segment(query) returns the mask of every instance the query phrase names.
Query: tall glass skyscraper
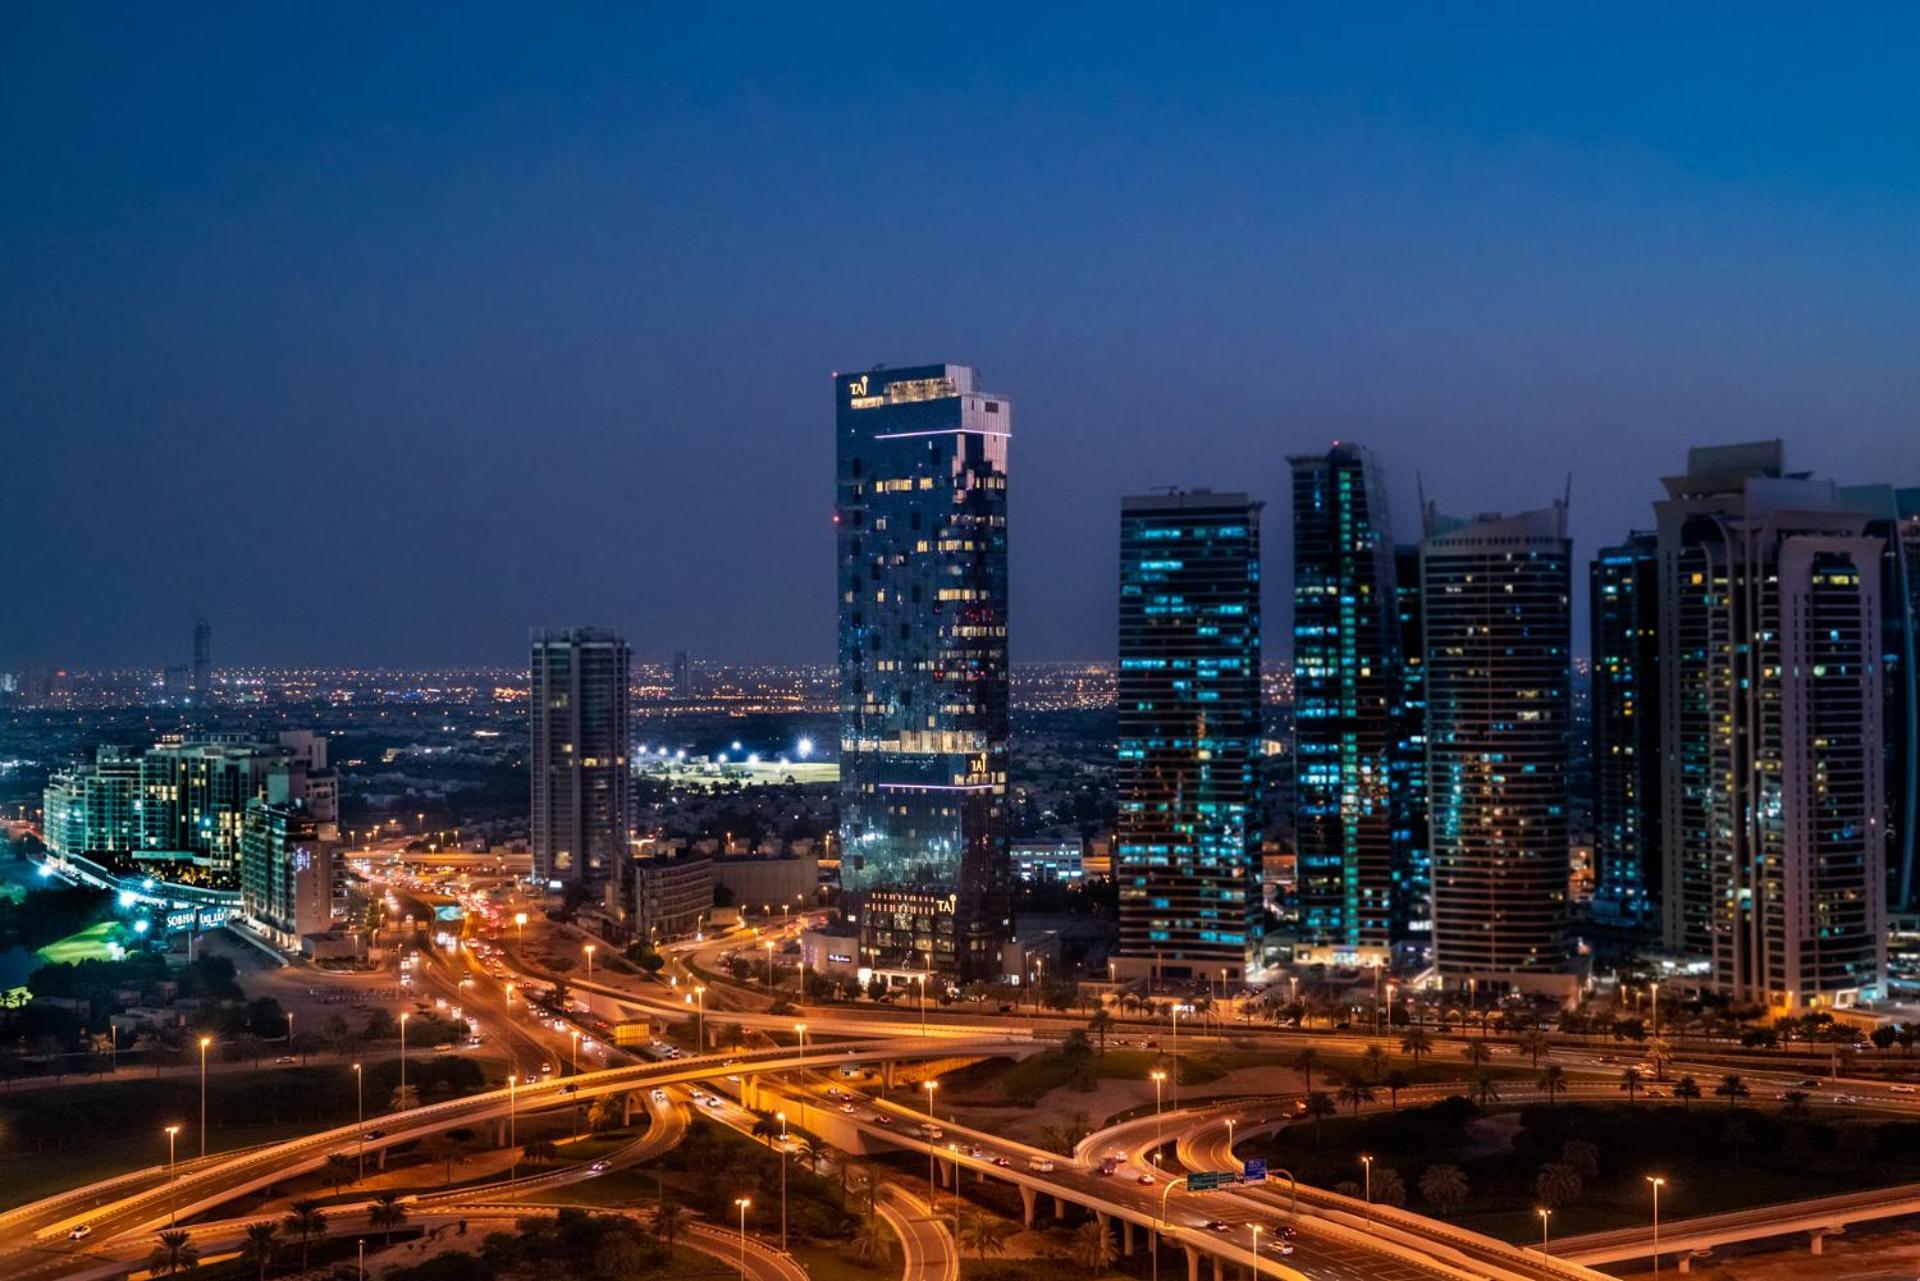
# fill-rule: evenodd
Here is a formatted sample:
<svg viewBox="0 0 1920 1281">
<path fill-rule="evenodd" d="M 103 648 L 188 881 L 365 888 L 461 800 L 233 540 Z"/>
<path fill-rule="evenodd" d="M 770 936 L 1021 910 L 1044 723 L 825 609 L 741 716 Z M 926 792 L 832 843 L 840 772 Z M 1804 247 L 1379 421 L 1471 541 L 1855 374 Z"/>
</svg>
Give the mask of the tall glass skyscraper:
<svg viewBox="0 0 1920 1281">
<path fill-rule="evenodd" d="M 1396 858 L 1393 786 L 1401 699 L 1400 625 L 1393 545 L 1383 482 L 1369 451 L 1354 444 L 1337 444 L 1326 453 L 1293 457 L 1293 640 L 1295 807 L 1301 959 L 1345 963 L 1386 964 L 1406 907 L 1395 873 L 1406 874 L 1405 857 Z"/>
<path fill-rule="evenodd" d="M 1434 951 L 1437 968 L 1450 987 L 1467 981 L 1570 996 L 1574 983 L 1567 949 L 1571 687 L 1571 547 L 1563 504 L 1545 510 L 1435 524 L 1422 544 L 1422 587 L 1426 634 L 1428 770 L 1433 867 Z"/>
<path fill-rule="evenodd" d="M 531 844 L 534 875 L 546 886 L 602 886 L 621 872 L 629 856 L 631 778 L 629 770 L 629 646 L 619 634 L 598 627 L 534 632 L 531 641 Z"/>
<path fill-rule="evenodd" d="M 1119 638 L 1119 816 L 1114 869 L 1120 892 L 1121 952 L 1114 969 L 1117 975 L 1242 981 L 1257 959 L 1257 835 L 1249 827 L 1259 808 L 1261 708 L 1258 505 L 1243 494 L 1200 491 L 1124 498 L 1121 512 Z"/>
<path fill-rule="evenodd" d="M 1602 548 L 1590 564 L 1591 705 L 1596 887 L 1594 909 L 1598 915 L 1625 924 L 1655 920 L 1664 876 L 1662 861 L 1661 728 L 1658 541 L 1653 533 L 1641 532 L 1614 546 Z"/>
<path fill-rule="evenodd" d="M 1874 532 L 1871 518 L 1833 484 L 1786 472 L 1779 440 L 1690 450 L 1686 474 L 1665 480 L 1669 498 L 1657 504 L 1661 556 L 1667 848 L 1666 936 L 1673 949 L 1710 962 L 1710 984 L 1726 995 L 1783 1013 L 1876 999 L 1886 988 L 1887 825 L 1885 539 Z"/>
<path fill-rule="evenodd" d="M 848 914 L 859 925 L 861 962 L 883 972 L 937 972 L 964 979 L 996 976 L 1008 921 L 1008 864 L 1005 811 L 1009 725 L 1007 499 L 1010 404 L 1004 397 L 977 390 L 975 370 L 961 365 L 934 365 L 836 376 L 836 495 L 841 733 L 841 876 Z"/>
<path fill-rule="evenodd" d="M 1394 550 L 1400 658 L 1392 783 L 1395 863 L 1395 938 L 1410 944 L 1415 954 L 1405 959 L 1415 966 L 1429 959 L 1432 919 L 1432 873 L 1426 777 L 1426 726 L 1427 704 L 1424 652 L 1424 606 L 1421 593 L 1420 546 L 1416 543 L 1396 545 Z"/>
</svg>

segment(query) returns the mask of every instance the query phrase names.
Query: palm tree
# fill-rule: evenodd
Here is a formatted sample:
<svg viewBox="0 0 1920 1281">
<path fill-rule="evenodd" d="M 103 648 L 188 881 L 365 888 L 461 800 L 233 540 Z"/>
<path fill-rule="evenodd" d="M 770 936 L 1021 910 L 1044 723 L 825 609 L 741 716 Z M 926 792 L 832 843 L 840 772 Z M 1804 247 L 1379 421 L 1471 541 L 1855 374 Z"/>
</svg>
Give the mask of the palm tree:
<svg viewBox="0 0 1920 1281">
<path fill-rule="evenodd" d="M 1323 1092 L 1316 1091 L 1308 1094 L 1303 1102 L 1304 1114 L 1313 1120 L 1315 1128 L 1315 1146 L 1319 1146 L 1321 1134 L 1321 1122 L 1324 1117 L 1336 1114 L 1337 1108 L 1332 1098 Z"/>
<path fill-rule="evenodd" d="M 1466 1175 L 1458 1166 L 1450 1164 L 1437 1164 L 1427 1168 L 1420 1178 L 1419 1187 L 1423 1199 L 1439 1214 L 1446 1215 L 1459 1208 L 1465 1201 L 1469 1193 L 1469 1183 Z"/>
<path fill-rule="evenodd" d="M 383 1230 L 383 1245 L 390 1244 L 392 1231 L 401 1226 L 407 1221 L 408 1213 L 395 1194 L 387 1193 L 381 1195 L 368 1210 L 369 1226 Z"/>
<path fill-rule="evenodd" d="M 1803 1116 L 1808 1113 L 1808 1096 L 1805 1092 L 1798 1090 L 1789 1090 L 1782 1097 L 1785 1104 L 1785 1111 L 1788 1115 Z"/>
<path fill-rule="evenodd" d="M 1560 1161 L 1569 1166 L 1584 1179 L 1590 1180 L 1599 1177 L 1599 1151 L 1596 1145 L 1589 1141 L 1573 1139 L 1562 1143 Z"/>
<path fill-rule="evenodd" d="M 763 1114 L 757 1117 L 751 1129 L 751 1136 L 757 1139 L 764 1139 L 770 1148 L 773 1144 L 773 1140 L 782 1133 L 783 1126 L 770 1115 Z"/>
<path fill-rule="evenodd" d="M 525 1145 L 522 1156 L 529 1162 L 535 1164 L 546 1164 L 558 1160 L 559 1153 L 556 1145 L 552 1141 L 543 1140 Z"/>
<path fill-rule="evenodd" d="M 671 1248 L 679 1231 L 693 1216 L 691 1211 L 670 1199 L 663 1199 L 656 1210 L 653 1225 L 653 1232 Z"/>
<path fill-rule="evenodd" d="M 259 1281 L 265 1281 L 267 1271 L 276 1259 L 280 1249 L 279 1226 L 270 1222 L 259 1222 L 248 1225 L 239 1256 L 245 1261 L 257 1265 Z"/>
<path fill-rule="evenodd" d="M 1619 1088 L 1628 1093 L 1630 1105 L 1637 1101 L 1637 1094 L 1643 1084 L 1642 1074 L 1638 1068 L 1633 1066 L 1629 1066 L 1622 1070 Z"/>
<path fill-rule="evenodd" d="M 1536 1177 L 1535 1189 L 1537 1197 L 1541 1204 L 1550 1209 L 1558 1208 L 1578 1200 L 1584 1190 L 1584 1183 L 1579 1174 L 1572 1166 L 1562 1162 L 1554 1162 L 1543 1166 Z"/>
<path fill-rule="evenodd" d="M 1500 1096 L 1496 1077 L 1489 1071 L 1483 1069 L 1476 1074 L 1473 1089 L 1474 1100 L 1483 1107 L 1499 1100 Z"/>
<path fill-rule="evenodd" d="M 989 1254 L 999 1255 L 1004 1253 L 1011 1238 L 1018 1230 L 1013 1223 L 998 1216 L 976 1210 L 969 1210 L 962 1216 L 959 1228 L 959 1244 L 962 1249 L 972 1249 L 979 1260 L 984 1261 Z"/>
<path fill-rule="evenodd" d="M 1095 1012 L 1089 1020 L 1088 1029 L 1097 1039 L 1099 1054 L 1104 1055 L 1106 1051 L 1106 1038 L 1114 1020 L 1109 1012 L 1103 1008 Z"/>
<path fill-rule="evenodd" d="M 1740 1101 L 1750 1097 L 1751 1091 L 1739 1074 L 1726 1074 L 1714 1089 L 1715 1095 L 1726 1099 L 1730 1110 L 1736 1107 Z"/>
<path fill-rule="evenodd" d="M 196 1269 L 199 1265 L 199 1253 L 186 1231 L 170 1230 L 158 1233 L 158 1243 L 150 1253 L 147 1263 L 148 1269 L 156 1276 L 171 1276 Z"/>
<path fill-rule="evenodd" d="M 1400 1050 L 1410 1055 L 1416 1068 L 1419 1066 L 1422 1056 L 1432 1051 L 1433 1045 L 1432 1039 L 1423 1028 L 1414 1027 L 1407 1030 L 1400 1039 Z"/>
<path fill-rule="evenodd" d="M 1377 1081 L 1384 1071 L 1387 1063 L 1387 1053 L 1381 1046 L 1375 1044 L 1368 1046 L 1361 1056 L 1361 1064 L 1368 1077 Z"/>
<path fill-rule="evenodd" d="M 1463 1049 L 1463 1055 L 1470 1066 L 1477 1067 L 1483 1067 L 1492 1060 L 1492 1049 L 1482 1040 L 1474 1040 L 1468 1042 Z"/>
<path fill-rule="evenodd" d="M 1339 1101 L 1352 1104 L 1353 1114 L 1357 1119 L 1358 1109 L 1364 1103 L 1372 1103 L 1375 1097 L 1373 1088 L 1367 1081 L 1365 1077 L 1356 1072 L 1345 1076 L 1338 1092 Z"/>
<path fill-rule="evenodd" d="M 1383 1084 L 1390 1094 L 1391 1106 L 1397 1112 L 1397 1096 L 1400 1091 L 1410 1087 L 1413 1083 L 1407 1073 L 1401 1070 L 1396 1069 L 1387 1073 Z"/>
<path fill-rule="evenodd" d="M 1684 1109 L 1690 1109 L 1691 1102 L 1700 1098 L 1702 1094 L 1700 1087 L 1691 1075 L 1683 1075 L 1674 1085 L 1673 1094 L 1675 1098 L 1682 1100 Z"/>
<path fill-rule="evenodd" d="M 1541 1057 L 1551 1050 L 1551 1039 L 1542 1031 L 1535 1029 L 1526 1033 L 1520 1040 L 1520 1049 L 1531 1056 L 1533 1068 L 1538 1069 Z"/>
<path fill-rule="evenodd" d="M 868 1215 L 863 1219 L 850 1244 L 854 1257 L 863 1263 L 876 1267 L 884 1267 L 891 1259 L 894 1246 L 894 1236 L 877 1215 Z"/>
<path fill-rule="evenodd" d="M 1565 1089 L 1567 1084 L 1565 1069 L 1557 1064 L 1550 1064 L 1542 1071 L 1539 1081 L 1540 1086 L 1548 1095 L 1550 1105 L 1554 1103 L 1559 1092 Z"/>
<path fill-rule="evenodd" d="M 341 1153 L 332 1153 L 327 1158 L 325 1168 L 325 1177 L 334 1186 L 337 1193 L 345 1186 L 357 1180 L 358 1163 L 355 1158 Z"/>
<path fill-rule="evenodd" d="M 289 1213 L 282 1221 L 282 1227 L 288 1236 L 298 1242 L 301 1252 L 301 1271 L 303 1275 L 307 1272 L 309 1245 L 311 1241 L 324 1235 L 327 1222 L 326 1216 L 312 1200 L 302 1200 L 293 1202 Z"/>
<path fill-rule="evenodd" d="M 1072 1240 L 1071 1254 L 1075 1262 L 1091 1276 L 1101 1276 L 1117 1261 L 1118 1253 L 1111 1233 L 1104 1222 L 1097 1217 L 1089 1219 L 1076 1230 Z"/>
<path fill-rule="evenodd" d="M 1751 1131 L 1741 1119 L 1731 1117 L 1726 1121 L 1723 1131 L 1723 1135 L 1734 1150 L 1734 1164 L 1736 1172 L 1741 1169 L 1744 1144 L 1752 1138 Z"/>
<path fill-rule="evenodd" d="M 406 1111 L 419 1107 L 419 1094 L 417 1085 L 410 1083 L 403 1086 L 396 1086 L 390 1097 L 389 1105 L 391 1111 Z"/>
<path fill-rule="evenodd" d="M 1655 1080 L 1664 1081 L 1667 1069 L 1673 1060 L 1673 1052 L 1669 1043 L 1664 1039 L 1656 1038 L 1647 1047 L 1647 1058 L 1655 1066 Z"/>
<path fill-rule="evenodd" d="M 1313 1073 L 1322 1064 L 1321 1056 L 1311 1045 L 1301 1049 L 1292 1059 L 1291 1067 L 1302 1076 L 1304 1092 L 1311 1097 L 1313 1091 Z"/>
</svg>

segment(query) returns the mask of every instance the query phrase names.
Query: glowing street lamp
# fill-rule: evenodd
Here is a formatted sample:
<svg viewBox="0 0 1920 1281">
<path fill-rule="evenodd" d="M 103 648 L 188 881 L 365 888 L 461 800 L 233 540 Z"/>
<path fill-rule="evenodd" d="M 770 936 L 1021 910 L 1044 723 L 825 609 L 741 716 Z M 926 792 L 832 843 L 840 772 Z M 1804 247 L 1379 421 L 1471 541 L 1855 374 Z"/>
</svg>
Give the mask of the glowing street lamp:
<svg viewBox="0 0 1920 1281">
<path fill-rule="evenodd" d="M 1367 1204 L 1371 1206 L 1371 1163 L 1373 1159 L 1370 1155 L 1361 1154 L 1359 1158 L 1363 1165 L 1365 1172 L 1365 1197 Z"/>
<path fill-rule="evenodd" d="M 516 928 L 516 942 L 523 941 L 523 934 L 524 926 L 527 921 L 527 913 L 523 911 L 515 913 L 514 921 Z"/>
<path fill-rule="evenodd" d="M 177 1124 L 165 1127 L 169 1148 L 169 1226 L 173 1225 L 175 1221 L 174 1217 L 175 1205 L 173 1197 L 173 1187 L 176 1177 L 176 1138 L 181 1127 Z"/>
<path fill-rule="evenodd" d="M 806 1050 L 806 1039 L 807 1025 L 803 1022 L 793 1025 L 798 1038 L 798 1054 L 803 1061 Z"/>
<path fill-rule="evenodd" d="M 746 1214 L 752 1203 L 750 1198 L 737 1198 L 734 1203 L 739 1211 L 739 1270 L 742 1281 L 747 1281 L 746 1260 Z"/>
<path fill-rule="evenodd" d="M 357 1131 L 356 1141 L 358 1166 L 357 1181 L 364 1181 L 364 1143 L 365 1139 L 363 1089 L 363 1065 L 357 1062 L 351 1065 L 356 1079 L 356 1097 Z"/>
<path fill-rule="evenodd" d="M 1652 1188 L 1652 1200 L 1653 1208 L 1652 1215 L 1653 1273 L 1658 1276 L 1660 1255 L 1659 1246 L 1659 1203 L 1660 1191 L 1666 1181 L 1663 1177 L 1653 1176 L 1646 1176 L 1646 1180 Z"/>
<path fill-rule="evenodd" d="M 400 1016 L 399 1024 L 400 1028 L 400 1092 L 403 1103 L 406 1096 L 406 1032 L 407 1024 L 410 1018 L 410 1012 L 403 1012 Z"/>
<path fill-rule="evenodd" d="M 206 1143 L 207 1133 L 206 1110 L 207 1054 L 212 1042 L 212 1037 L 202 1035 L 199 1039 L 200 1061 L 200 1127 L 199 1132 L 200 1154 L 203 1158 L 206 1154 Z"/>
<path fill-rule="evenodd" d="M 787 1115 L 782 1111 L 775 1114 L 781 1128 L 780 1140 L 781 1144 L 781 1249 L 784 1254 L 787 1248 L 787 1169 L 789 1162 L 787 1143 Z"/>
<path fill-rule="evenodd" d="M 1542 1231 L 1542 1241 L 1541 1248 L 1543 1255 L 1547 1254 L 1549 1249 L 1549 1225 L 1551 1216 L 1553 1212 L 1550 1208 L 1540 1208 L 1536 1211 L 1541 1221 Z"/>
<path fill-rule="evenodd" d="M 584 949 L 587 965 L 587 975 L 588 981 L 592 981 L 593 964 L 593 960 L 597 945 L 587 944 Z"/>
<path fill-rule="evenodd" d="M 1162 1088 L 1166 1078 L 1166 1072 L 1156 1069 L 1149 1073 L 1155 1088 L 1156 1102 L 1155 1106 L 1156 1128 L 1156 1149 L 1163 1145 L 1164 1139 L 1162 1115 Z"/>
</svg>

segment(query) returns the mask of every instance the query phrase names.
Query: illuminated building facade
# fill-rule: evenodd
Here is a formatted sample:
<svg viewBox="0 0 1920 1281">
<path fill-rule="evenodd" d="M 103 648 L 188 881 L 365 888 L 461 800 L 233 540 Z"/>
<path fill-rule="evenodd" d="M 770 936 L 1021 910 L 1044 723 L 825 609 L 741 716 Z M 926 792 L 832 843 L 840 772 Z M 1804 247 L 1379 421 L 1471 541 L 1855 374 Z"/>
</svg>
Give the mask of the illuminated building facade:
<svg viewBox="0 0 1920 1281">
<path fill-rule="evenodd" d="M 1009 723 L 1007 497 L 1010 403 L 977 387 L 975 370 L 961 365 L 934 365 L 836 376 L 836 504 L 841 740 L 840 871 L 848 916 L 858 923 L 861 965 L 878 970 L 935 971 L 965 979 L 995 977 L 1008 921 L 1008 861 L 1005 807 Z"/>
<path fill-rule="evenodd" d="M 252 924 L 282 948 L 298 950 L 302 935 L 325 932 L 333 921 L 334 845 L 322 838 L 323 829 L 303 800 L 254 798 L 248 805 L 244 820 L 240 866 L 243 912 Z"/>
<path fill-rule="evenodd" d="M 238 888 L 246 815 L 251 801 L 272 797 L 301 801 L 314 821 L 330 830 L 337 821 L 337 778 L 327 766 L 326 739 L 309 731 L 289 731 L 267 741 L 243 734 L 221 734 L 166 740 L 136 755 L 103 746 L 92 763 L 53 774 L 44 796 L 47 846 L 52 854 L 81 856 L 116 870 L 139 869 L 175 882 Z"/>
<path fill-rule="evenodd" d="M 1113 871 L 1119 887 L 1121 941 L 1115 976 L 1244 980 L 1257 959 L 1259 892 L 1256 834 L 1249 829 L 1259 811 L 1261 740 L 1259 505 L 1242 494 L 1195 491 L 1124 498 L 1120 531 L 1118 824 Z"/>
<path fill-rule="evenodd" d="M 1659 517 L 1666 708 L 1665 792 L 1668 845 L 1665 916 L 1668 945 L 1709 963 L 1708 980 L 1721 993 L 1782 1011 L 1847 1005 L 1881 996 L 1885 989 L 1887 823 L 1882 575 L 1886 544 L 1831 483 L 1787 473 L 1779 441 L 1691 450 L 1687 474 L 1668 479 Z"/>
<path fill-rule="evenodd" d="M 534 874 L 546 887 L 605 886 L 628 861 L 630 824 L 629 645 L 615 632 L 599 628 L 535 631 L 531 641 L 531 849 Z"/>
<path fill-rule="evenodd" d="M 1416 968 L 1429 959 L 1432 924 L 1432 870 L 1426 777 L 1426 676 L 1419 543 L 1395 546 L 1395 596 L 1399 643 L 1398 692 L 1395 710 L 1395 748 L 1392 781 L 1395 865 L 1396 940 L 1411 946 L 1407 963 Z"/>
<path fill-rule="evenodd" d="M 1602 548 L 1590 564 L 1591 722 L 1596 888 L 1595 915 L 1626 924 L 1655 921 L 1664 880 L 1662 849 L 1661 729 L 1658 540 L 1653 533 L 1635 533 L 1618 545 Z"/>
<path fill-rule="evenodd" d="M 1385 488 L 1370 451 L 1354 444 L 1336 444 L 1329 452 L 1291 458 L 1293 507 L 1294 806 L 1300 934 L 1297 957 L 1343 964 L 1386 964 L 1405 915 L 1405 847 L 1395 850 L 1394 780 L 1401 678 L 1399 602 Z"/>
<path fill-rule="evenodd" d="M 1567 935 L 1569 868 L 1569 767 L 1571 703 L 1571 547 L 1563 504 L 1511 516 L 1483 516 L 1467 522 L 1433 520 L 1422 545 L 1429 805 L 1433 864 L 1434 960 L 1444 982 L 1455 988 L 1476 980 L 1484 991 L 1511 988 L 1569 996 L 1573 989 Z"/>
<path fill-rule="evenodd" d="M 1879 485 L 1842 488 L 1842 502 L 1870 517 L 1866 532 L 1883 540 L 1881 587 L 1884 626 L 1881 650 L 1884 693 L 1883 742 L 1886 768 L 1888 912 L 1909 915 L 1920 912 L 1920 489 Z"/>
</svg>

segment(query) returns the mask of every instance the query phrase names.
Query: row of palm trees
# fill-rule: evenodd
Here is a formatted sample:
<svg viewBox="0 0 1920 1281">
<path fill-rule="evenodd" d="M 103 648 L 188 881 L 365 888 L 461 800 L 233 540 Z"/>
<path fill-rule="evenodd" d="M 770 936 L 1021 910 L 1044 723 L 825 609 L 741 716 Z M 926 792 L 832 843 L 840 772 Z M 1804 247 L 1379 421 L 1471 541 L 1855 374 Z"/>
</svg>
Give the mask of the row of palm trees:
<svg viewBox="0 0 1920 1281">
<path fill-rule="evenodd" d="M 294 1201 L 288 1214 L 277 1223 L 268 1220 L 248 1225 L 240 1247 L 240 1258 L 256 1267 L 260 1281 L 264 1281 L 270 1269 L 277 1265 L 290 1245 L 299 1248 L 301 1276 L 307 1273 L 312 1242 L 325 1238 L 329 1219 L 314 1201 Z M 146 1264 L 153 1275 L 171 1277 L 198 1269 L 201 1255 L 188 1232 L 177 1228 L 161 1231 Z M 407 1223 L 408 1211 L 396 1194 L 388 1193 L 377 1198 L 368 1208 L 368 1226 L 383 1233 L 383 1245 L 390 1244 L 393 1232 Z"/>
</svg>

